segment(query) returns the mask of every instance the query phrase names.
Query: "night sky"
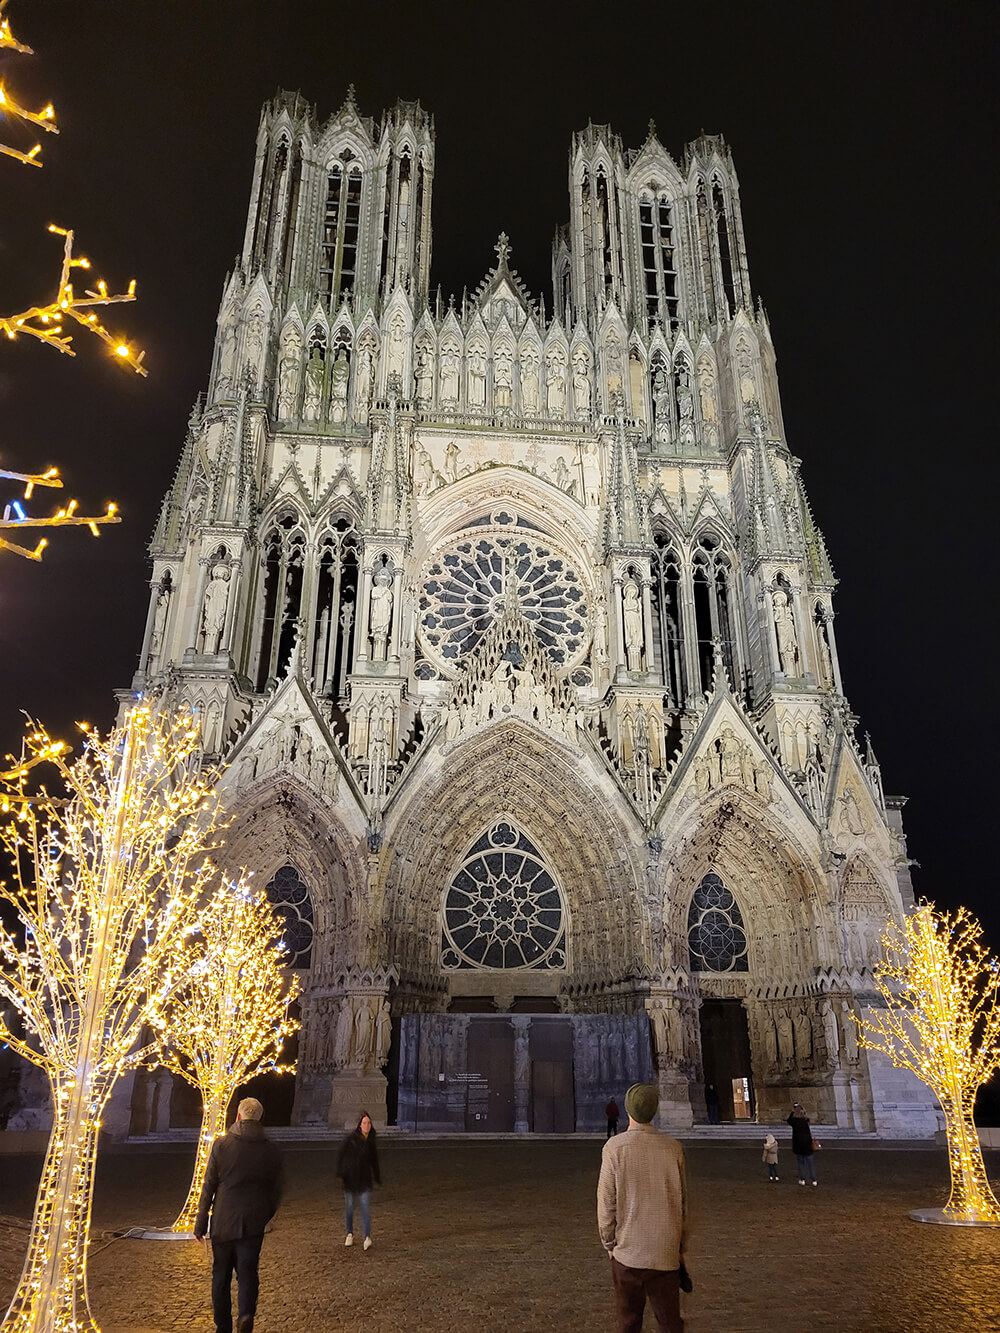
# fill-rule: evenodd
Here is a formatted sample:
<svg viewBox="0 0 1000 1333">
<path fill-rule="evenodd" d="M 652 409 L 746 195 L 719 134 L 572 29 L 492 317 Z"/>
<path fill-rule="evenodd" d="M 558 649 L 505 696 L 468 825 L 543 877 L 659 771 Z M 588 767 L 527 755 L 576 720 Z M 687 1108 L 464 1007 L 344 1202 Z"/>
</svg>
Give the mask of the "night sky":
<svg viewBox="0 0 1000 1333">
<path fill-rule="evenodd" d="M 196 396 L 206 385 L 221 287 L 242 240 L 260 107 L 280 87 L 300 90 L 327 117 L 353 81 L 362 113 L 376 116 L 399 97 L 419 98 L 437 122 L 432 285 L 458 293 L 484 276 L 500 229 L 511 237 L 513 267 L 550 302 L 550 236 L 568 215 L 567 156 L 571 133 L 591 120 L 611 123 L 630 147 L 643 142 L 650 117 L 674 157 L 703 129 L 728 138 L 739 174 L 752 287 L 767 307 L 778 354 L 786 429 L 839 577 L 837 635 L 847 694 L 881 761 L 887 794 L 907 794 L 906 822 L 917 890 L 944 905 L 971 904 L 1000 949 L 1000 916 L 991 843 L 1000 747 L 996 724 L 996 443 L 985 396 L 995 372 L 996 223 L 994 213 L 996 4 L 947 3 L 635 5 L 404 4 L 234 0 L 13 0 L 6 12 L 35 57 L 3 56 L 3 77 L 28 106 L 54 101 L 62 134 L 45 137 L 43 171 L 0 159 L 0 310 L 9 311 L 52 287 L 60 253 L 46 223 L 75 227 L 79 246 L 116 291 L 135 276 L 140 298 L 108 321 L 146 349 L 147 380 L 116 367 L 100 344 L 79 334 L 75 360 L 26 339 L 0 347 L 0 458 L 22 471 L 57 463 L 85 513 L 117 500 L 125 520 L 95 541 L 83 531 L 56 533 L 42 565 L 0 555 L 0 743 L 15 745 L 24 708 L 65 736 L 76 718 L 109 724 L 115 687 L 127 686 L 135 668 L 147 601 L 145 550 Z"/>
</svg>

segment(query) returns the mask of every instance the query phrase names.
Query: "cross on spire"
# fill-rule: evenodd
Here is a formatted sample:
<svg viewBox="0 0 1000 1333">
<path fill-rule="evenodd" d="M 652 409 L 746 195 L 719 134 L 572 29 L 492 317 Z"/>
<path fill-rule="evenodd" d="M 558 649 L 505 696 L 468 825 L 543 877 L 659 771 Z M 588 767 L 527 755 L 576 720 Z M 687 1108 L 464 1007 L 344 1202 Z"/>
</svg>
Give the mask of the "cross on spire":
<svg viewBox="0 0 1000 1333">
<path fill-rule="evenodd" d="M 507 260 L 511 250 L 508 238 L 505 232 L 501 232 L 494 248 L 498 258 L 498 268 L 507 266 Z"/>
</svg>

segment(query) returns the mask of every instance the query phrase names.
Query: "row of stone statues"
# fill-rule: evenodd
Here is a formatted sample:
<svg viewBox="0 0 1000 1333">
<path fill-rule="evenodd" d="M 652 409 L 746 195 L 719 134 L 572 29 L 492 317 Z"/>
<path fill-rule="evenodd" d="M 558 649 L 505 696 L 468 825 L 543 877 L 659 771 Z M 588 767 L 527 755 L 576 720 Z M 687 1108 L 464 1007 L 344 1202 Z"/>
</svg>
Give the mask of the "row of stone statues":
<svg viewBox="0 0 1000 1333">
<path fill-rule="evenodd" d="M 304 1063 L 314 1068 L 334 1071 L 379 1072 L 388 1058 L 391 1036 L 391 1022 L 389 1006 L 384 996 L 355 993 L 343 996 L 338 1002 L 318 1005 L 309 1032 L 307 1048 L 303 1053 Z"/>
<path fill-rule="evenodd" d="M 695 786 L 700 797 L 725 785 L 737 785 L 756 794 L 766 803 L 771 801 L 773 770 L 766 762 L 756 763 L 753 749 L 749 744 L 741 742 L 730 727 L 724 727 L 718 736 L 696 760 L 693 771 Z"/>
<path fill-rule="evenodd" d="M 786 1074 L 816 1067 L 822 1064 L 831 1069 L 837 1068 L 843 1061 L 850 1065 L 857 1063 L 859 1056 L 858 1031 L 850 1001 L 824 999 L 817 1009 L 811 1007 L 779 1004 L 767 1008 L 754 1007 L 749 1010 L 755 1048 L 763 1057 L 769 1074 Z"/>
</svg>

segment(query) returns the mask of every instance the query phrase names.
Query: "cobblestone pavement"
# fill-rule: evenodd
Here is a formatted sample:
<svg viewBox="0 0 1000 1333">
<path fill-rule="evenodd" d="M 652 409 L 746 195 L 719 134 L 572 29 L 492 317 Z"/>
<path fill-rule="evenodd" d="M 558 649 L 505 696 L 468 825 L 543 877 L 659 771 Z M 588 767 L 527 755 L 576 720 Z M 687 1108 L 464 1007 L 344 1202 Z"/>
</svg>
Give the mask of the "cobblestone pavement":
<svg viewBox="0 0 1000 1333">
<path fill-rule="evenodd" d="M 287 1199 L 264 1246 L 257 1333 L 428 1333 L 454 1329 L 506 1333 L 610 1333 L 614 1325 L 609 1265 L 596 1238 L 595 1197 L 601 1143 L 579 1140 L 513 1143 L 382 1143 L 384 1185 L 373 1197 L 373 1249 L 344 1248 L 341 1203 L 330 1149 L 287 1148 Z M 768 1184 L 758 1148 L 696 1143 L 687 1149 L 694 1229 L 690 1256 L 695 1292 L 684 1300 L 688 1333 L 980 1333 L 1000 1327 L 1000 1231 L 915 1224 L 907 1210 L 945 1202 L 947 1168 L 943 1152 L 830 1149 L 818 1155 L 819 1188 L 797 1186 L 791 1153 L 782 1150 L 780 1183 Z M 211 1333 L 208 1263 L 194 1242 L 158 1243 L 109 1238 L 109 1232 L 138 1224 L 168 1225 L 185 1195 L 191 1158 L 186 1152 L 105 1152 L 99 1167 L 91 1267 L 91 1302 L 106 1333 Z M 30 1214 L 40 1159 L 0 1158 L 0 1213 Z M 1000 1177 L 1000 1154 L 989 1154 L 991 1175 Z"/>
</svg>

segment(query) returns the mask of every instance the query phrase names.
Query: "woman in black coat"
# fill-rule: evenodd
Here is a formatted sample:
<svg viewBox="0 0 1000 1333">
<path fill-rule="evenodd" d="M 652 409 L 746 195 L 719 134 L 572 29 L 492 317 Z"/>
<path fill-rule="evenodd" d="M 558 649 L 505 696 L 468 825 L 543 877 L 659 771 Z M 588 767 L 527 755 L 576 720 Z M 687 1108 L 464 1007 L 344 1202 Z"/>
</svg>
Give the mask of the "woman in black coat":
<svg viewBox="0 0 1000 1333">
<path fill-rule="evenodd" d="M 345 1196 L 345 1246 L 353 1246 L 353 1226 L 355 1199 L 359 1199 L 364 1238 L 363 1247 L 366 1251 L 371 1248 L 370 1198 L 373 1184 L 381 1184 L 375 1131 L 369 1114 L 363 1111 L 356 1128 L 343 1142 L 338 1155 L 337 1174 L 342 1180 Z"/>
<path fill-rule="evenodd" d="M 814 1146 L 810 1123 L 801 1104 L 795 1103 L 787 1122 L 792 1127 L 792 1149 L 796 1156 L 798 1167 L 799 1185 L 805 1185 L 808 1181 L 815 1187 L 817 1183 L 814 1161 Z"/>
</svg>

